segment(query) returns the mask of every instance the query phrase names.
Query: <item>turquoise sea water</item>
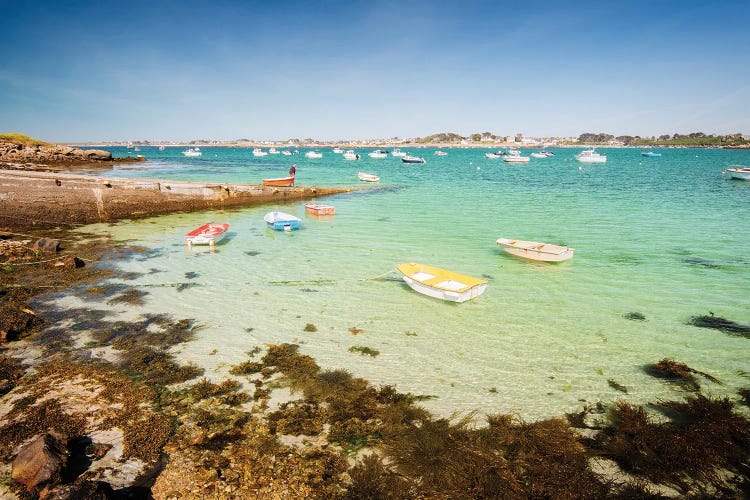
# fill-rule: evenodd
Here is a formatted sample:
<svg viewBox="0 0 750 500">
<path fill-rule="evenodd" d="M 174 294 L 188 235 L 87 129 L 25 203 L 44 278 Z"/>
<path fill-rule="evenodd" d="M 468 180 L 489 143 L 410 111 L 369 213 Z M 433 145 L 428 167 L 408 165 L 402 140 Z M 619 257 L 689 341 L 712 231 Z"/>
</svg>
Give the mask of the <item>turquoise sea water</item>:
<svg viewBox="0 0 750 500">
<path fill-rule="evenodd" d="M 581 165 L 572 158 L 581 149 L 553 149 L 557 156 L 514 165 L 482 157 L 489 150 L 448 149 L 448 157 L 435 157 L 433 149 L 406 150 L 428 159 L 425 165 L 404 165 L 398 158 L 370 159 L 362 149 L 360 161 L 348 161 L 326 149 L 321 160 L 273 155 L 255 159 L 249 149 L 203 148 L 201 158 L 183 158 L 180 148 L 144 148 L 145 164 L 120 166 L 101 175 L 259 184 L 262 178 L 284 176 L 294 161 L 299 185 L 356 186 L 358 170 L 380 175 L 379 189 L 324 198 L 337 209 L 334 217 L 318 218 L 306 214 L 301 202 L 226 211 L 179 214 L 84 228 L 112 233 L 116 239 L 147 246 L 151 251 L 117 265 L 140 276 L 126 283 L 148 292 L 144 307 L 114 306 L 126 318 L 153 312 L 168 312 L 179 318 L 191 317 L 206 325 L 196 340 L 181 347 L 177 357 L 203 366 L 209 378 L 220 379 L 256 345 L 296 341 L 325 368 L 344 368 L 377 384 L 392 384 L 404 392 L 438 396 L 424 404 L 439 414 L 468 411 L 513 413 L 529 419 L 559 415 L 592 402 L 622 398 L 637 403 L 681 396 L 681 391 L 643 373 L 643 366 L 669 356 L 717 377 L 726 384 L 701 383 L 708 394 L 729 395 L 750 384 L 750 339 L 687 325 L 690 316 L 713 313 L 748 325 L 750 318 L 750 182 L 728 180 L 720 172 L 730 164 L 750 164 L 750 151 L 666 149 L 661 158 L 642 157 L 637 149 L 598 149 L 609 157 L 606 164 Z M 488 289 L 479 299 L 462 304 L 447 303 L 415 293 L 401 282 L 393 266 L 413 260 L 490 280 Z M 495 242 L 500 236 L 568 245 L 576 249 L 573 260 L 556 265 L 529 262 L 501 253 Z M 188 230 L 210 221 L 230 223 L 230 235 L 212 252 L 201 248 L 185 249 L 183 236 Z M 279 209 L 302 217 L 302 229 L 288 234 L 265 228 L 263 214 Z M 351 346 L 366 346 L 381 352 L 376 358 L 348 351 Z M 645 322 L 625 319 L 629 312 L 643 313 Z M 628 388 L 627 395 L 609 386 L 610 379 Z M 111 148 L 116 157 L 133 150 Z M 317 332 L 303 331 L 308 322 L 316 326 Z M 178 282 L 195 285 L 178 291 Z M 114 308 L 87 302 L 85 307 Z"/>
</svg>

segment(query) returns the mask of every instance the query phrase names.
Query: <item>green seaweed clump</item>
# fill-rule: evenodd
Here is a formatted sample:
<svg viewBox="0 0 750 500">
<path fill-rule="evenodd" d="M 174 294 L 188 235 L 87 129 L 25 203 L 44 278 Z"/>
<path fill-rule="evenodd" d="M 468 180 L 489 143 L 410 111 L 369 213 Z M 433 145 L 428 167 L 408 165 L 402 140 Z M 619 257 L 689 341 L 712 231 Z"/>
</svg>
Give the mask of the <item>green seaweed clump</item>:
<svg viewBox="0 0 750 500">
<path fill-rule="evenodd" d="M 688 390 L 696 391 L 700 389 L 700 385 L 695 375 L 699 375 L 714 383 L 721 384 L 721 381 L 706 373 L 691 368 L 687 365 L 683 363 L 677 362 L 669 358 L 665 358 L 653 365 L 647 365 L 645 368 L 646 373 L 652 376 L 673 382 Z"/>
<path fill-rule="evenodd" d="M 750 388 L 742 388 L 738 390 L 738 393 L 741 397 L 741 403 L 745 405 L 746 406 L 750 407 Z"/>
<path fill-rule="evenodd" d="M 238 392 L 242 384 L 234 380 L 227 379 L 218 384 L 211 383 L 205 378 L 189 388 L 190 394 L 197 399 L 218 398 L 223 402 L 232 406 L 243 403 L 250 399 L 250 395 L 245 392 Z"/>
<path fill-rule="evenodd" d="M 134 289 L 130 289 L 108 300 L 108 304 L 114 304 L 123 303 L 134 306 L 142 306 L 144 303 L 144 297 L 149 293 Z"/>
<path fill-rule="evenodd" d="M 316 332 L 318 331 L 316 326 L 314 324 L 308 323 L 307 323 L 305 327 L 304 326 L 303 331 L 308 332 Z"/>
<path fill-rule="evenodd" d="M 323 427 L 325 423 L 325 410 L 321 409 L 318 404 L 301 401 L 292 401 L 280 405 L 280 409 L 269 414 L 267 418 L 269 429 L 272 434 L 303 435 L 318 435 L 323 431 Z"/>
<path fill-rule="evenodd" d="M 643 314 L 639 312 L 629 312 L 625 314 L 622 316 L 626 319 L 634 321 L 645 321 L 647 317 Z"/>
<path fill-rule="evenodd" d="M 608 379 L 608 385 L 612 388 L 618 391 L 622 392 L 626 394 L 628 393 L 628 389 L 624 386 L 612 379 Z"/>
<path fill-rule="evenodd" d="M 742 336 L 746 338 L 750 338 L 750 325 L 746 325 L 740 324 L 728 319 L 716 316 L 715 317 L 712 312 L 710 315 L 696 316 L 692 317 L 689 322 L 691 324 L 698 327 L 716 329 L 726 333 L 734 334 Z"/>
<path fill-rule="evenodd" d="M 368 355 L 372 357 L 377 357 L 380 353 L 380 351 L 364 346 L 353 346 L 348 349 L 349 352 L 357 352 L 363 355 Z"/>
<path fill-rule="evenodd" d="M 606 496 L 606 487 L 588 467 L 588 457 L 576 434 L 564 420 L 552 419 L 531 423 L 519 422 L 509 415 L 489 415 L 487 427 L 476 429 L 470 427 L 471 416 L 454 423 L 444 419 L 428 419 L 419 426 L 408 426 L 402 433 L 385 441 L 385 450 L 396 472 L 416 481 L 426 498 L 546 498 L 580 498 L 583 491 L 587 497 L 602 498 Z"/>
<path fill-rule="evenodd" d="M 0 396 L 1 396 L 9 392 L 15 387 L 17 383 L 25 374 L 25 366 L 17 359 L 0 354 Z"/>
<path fill-rule="evenodd" d="M 262 363 L 249 360 L 232 367 L 229 372 L 230 374 L 235 375 L 248 375 L 260 372 L 264 367 Z"/>
<path fill-rule="evenodd" d="M 617 403 L 610 416 L 612 424 L 596 437 L 593 447 L 616 462 L 625 471 L 636 474 L 656 483 L 673 485 L 687 492 L 693 487 L 705 488 L 707 484 L 720 491 L 730 489 L 731 475 L 724 473 L 728 471 L 747 482 L 750 478 L 746 463 L 750 449 L 750 420 L 735 413 L 733 403 L 727 399 L 713 399 L 698 395 L 687 399 L 683 402 L 663 402 L 656 407 L 670 413 L 671 419 L 665 422 L 658 422 L 651 418 L 643 407 L 636 407 L 621 401 Z"/>
<path fill-rule="evenodd" d="M 190 364 L 181 366 L 175 362 L 172 355 L 165 351 L 146 346 L 139 346 L 121 354 L 121 360 L 118 367 L 136 375 L 147 383 L 155 385 L 167 385 L 186 381 L 196 377 L 202 373 L 202 369 Z"/>
</svg>

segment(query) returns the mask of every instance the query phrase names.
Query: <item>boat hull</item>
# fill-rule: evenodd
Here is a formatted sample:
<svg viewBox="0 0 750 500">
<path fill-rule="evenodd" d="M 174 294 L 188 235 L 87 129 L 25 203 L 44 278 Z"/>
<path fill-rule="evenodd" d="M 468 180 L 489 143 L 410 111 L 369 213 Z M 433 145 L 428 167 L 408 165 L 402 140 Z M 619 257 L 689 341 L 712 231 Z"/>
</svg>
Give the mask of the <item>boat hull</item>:
<svg viewBox="0 0 750 500">
<path fill-rule="evenodd" d="M 499 238 L 497 242 L 501 249 L 510 254 L 519 257 L 531 260 L 547 262 L 560 262 L 571 259 L 574 254 L 574 249 L 568 247 L 564 247 L 537 242 L 514 240 L 503 238 Z"/>
<path fill-rule="evenodd" d="M 531 160 L 530 159 L 529 157 L 513 156 L 507 156 L 503 158 L 504 163 L 505 162 L 512 163 L 527 163 Z"/>
<path fill-rule="evenodd" d="M 357 174 L 360 181 L 369 182 L 377 182 L 381 179 L 377 176 L 372 174 L 363 173 L 361 172 Z"/>
<path fill-rule="evenodd" d="M 264 216 L 264 220 L 269 228 L 282 231 L 287 231 L 299 229 L 301 221 L 299 218 L 289 214 L 281 212 L 269 212 Z"/>
<path fill-rule="evenodd" d="M 403 274 L 402 278 L 409 287 L 415 291 L 424 295 L 442 300 L 460 303 L 479 297 L 487 289 L 487 281 L 433 267 L 415 263 L 398 264 L 397 269 Z"/>
<path fill-rule="evenodd" d="M 212 246 L 224 239 L 227 233 L 229 226 L 229 224 L 208 223 L 201 226 L 188 233 L 185 235 L 186 245 L 190 246 L 195 245 L 208 245 Z"/>
<path fill-rule="evenodd" d="M 733 179 L 744 180 L 750 180 L 750 169 L 742 168 L 730 168 L 725 171 L 731 176 L 729 177 Z"/>
<path fill-rule="evenodd" d="M 269 179 L 262 179 L 262 186 L 269 186 L 286 187 L 293 186 L 295 177 L 291 175 L 290 177 Z"/>
<path fill-rule="evenodd" d="M 307 211 L 315 215 L 335 215 L 335 207 L 329 205 L 310 203 L 306 203 L 304 206 Z"/>
</svg>

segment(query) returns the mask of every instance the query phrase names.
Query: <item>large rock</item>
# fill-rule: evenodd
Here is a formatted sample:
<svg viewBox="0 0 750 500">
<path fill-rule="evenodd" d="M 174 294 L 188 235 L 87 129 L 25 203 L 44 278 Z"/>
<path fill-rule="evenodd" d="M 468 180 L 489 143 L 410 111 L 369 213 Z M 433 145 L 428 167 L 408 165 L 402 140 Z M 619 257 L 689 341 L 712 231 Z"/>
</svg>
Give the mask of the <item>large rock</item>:
<svg viewBox="0 0 750 500">
<path fill-rule="evenodd" d="M 23 447 L 12 463 L 11 478 L 26 488 L 27 493 L 35 494 L 48 485 L 53 485 L 59 482 L 60 473 L 66 462 L 68 453 L 63 442 L 53 435 L 48 433 L 35 439 L 30 443 Z"/>
<path fill-rule="evenodd" d="M 103 161 L 108 161 L 112 160 L 112 156 L 111 152 L 102 150 L 89 150 L 85 151 L 86 158 Z"/>
<path fill-rule="evenodd" d="M 60 242 L 58 239 L 46 238 L 41 238 L 33 244 L 32 249 L 47 253 L 57 253 L 59 250 Z"/>
<path fill-rule="evenodd" d="M 94 500 L 104 500 L 120 498 L 108 483 L 99 481 L 78 481 L 72 484 L 60 485 L 46 488 L 39 493 L 39 500 L 75 500 L 79 499 Z"/>
</svg>

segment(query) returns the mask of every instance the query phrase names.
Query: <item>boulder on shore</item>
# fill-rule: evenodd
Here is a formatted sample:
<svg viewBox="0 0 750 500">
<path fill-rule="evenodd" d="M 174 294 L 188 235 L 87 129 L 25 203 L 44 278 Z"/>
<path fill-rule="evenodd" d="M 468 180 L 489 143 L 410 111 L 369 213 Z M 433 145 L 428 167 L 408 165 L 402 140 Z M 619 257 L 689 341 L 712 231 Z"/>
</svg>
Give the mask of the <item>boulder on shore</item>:
<svg viewBox="0 0 750 500">
<path fill-rule="evenodd" d="M 68 453 L 64 443 L 52 434 L 48 433 L 38 437 L 22 448 L 14 460 L 12 466 L 12 479 L 24 486 L 28 493 L 37 493 L 46 485 L 58 483 L 60 478 L 60 473 L 66 462 Z"/>
</svg>

